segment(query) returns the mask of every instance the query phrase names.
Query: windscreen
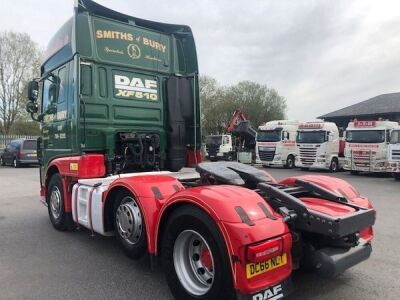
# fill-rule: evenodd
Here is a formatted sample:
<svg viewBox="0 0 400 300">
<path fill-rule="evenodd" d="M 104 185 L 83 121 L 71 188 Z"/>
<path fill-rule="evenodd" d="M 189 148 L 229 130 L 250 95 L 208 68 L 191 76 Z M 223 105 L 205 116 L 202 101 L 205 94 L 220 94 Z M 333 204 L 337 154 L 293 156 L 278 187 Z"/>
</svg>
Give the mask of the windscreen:
<svg viewBox="0 0 400 300">
<path fill-rule="evenodd" d="M 346 142 L 355 143 L 380 143 L 385 142 L 385 131 L 383 130 L 352 130 L 346 132 Z"/>
<path fill-rule="evenodd" d="M 126 65 L 152 70 L 169 72 L 170 66 L 170 37 L 166 35 L 138 27 L 100 19 L 94 19 L 93 23 L 95 38 L 97 53 L 98 57 L 103 61 L 114 63 L 120 63 Z"/>
<path fill-rule="evenodd" d="M 272 130 L 259 130 L 257 133 L 257 141 L 260 142 L 276 142 L 281 140 L 281 136 L 282 128 L 278 129 Z"/>
<path fill-rule="evenodd" d="M 400 130 L 394 130 L 393 132 L 392 130 L 390 142 L 392 144 L 399 144 L 400 142 Z"/>
<path fill-rule="evenodd" d="M 324 143 L 326 138 L 326 132 L 324 131 L 298 131 L 297 134 L 296 142 L 299 143 L 312 143 L 317 144 Z"/>
<path fill-rule="evenodd" d="M 210 136 L 206 137 L 206 145 L 218 145 L 222 144 L 222 136 Z"/>
<path fill-rule="evenodd" d="M 35 140 L 25 140 L 23 144 L 23 149 L 28 150 L 36 150 L 37 148 L 37 141 Z"/>
</svg>

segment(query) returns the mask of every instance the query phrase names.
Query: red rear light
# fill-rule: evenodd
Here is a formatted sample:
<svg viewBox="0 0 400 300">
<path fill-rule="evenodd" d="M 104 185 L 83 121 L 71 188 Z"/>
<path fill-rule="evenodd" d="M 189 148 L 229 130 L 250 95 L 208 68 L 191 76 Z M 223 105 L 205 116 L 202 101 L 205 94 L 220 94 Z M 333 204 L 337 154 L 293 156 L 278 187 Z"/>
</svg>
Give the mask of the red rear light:
<svg viewBox="0 0 400 300">
<path fill-rule="evenodd" d="M 283 245 L 282 237 L 277 239 L 269 240 L 270 241 L 263 242 L 259 244 L 248 246 L 247 251 L 247 260 L 250 262 L 260 262 L 276 256 L 282 253 Z"/>
<path fill-rule="evenodd" d="M 19 150 L 19 157 L 23 156 L 24 154 L 23 150 L 21 150 L 23 149 Z"/>
<path fill-rule="evenodd" d="M 260 243 L 253 245 L 247 246 L 247 262 L 261 262 L 269 259 L 270 258 L 275 257 L 284 253 L 290 253 L 292 246 L 292 237 L 290 233 L 287 233 L 279 238 L 273 239 Z"/>
</svg>

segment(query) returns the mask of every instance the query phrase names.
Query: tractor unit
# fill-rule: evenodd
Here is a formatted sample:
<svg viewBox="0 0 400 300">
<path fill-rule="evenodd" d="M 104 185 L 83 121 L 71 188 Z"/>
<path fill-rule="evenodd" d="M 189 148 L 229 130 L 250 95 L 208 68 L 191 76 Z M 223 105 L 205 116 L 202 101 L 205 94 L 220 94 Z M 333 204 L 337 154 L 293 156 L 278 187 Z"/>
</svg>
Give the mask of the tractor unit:
<svg viewBox="0 0 400 300">
<path fill-rule="evenodd" d="M 265 166 L 282 166 L 289 169 L 295 167 L 296 145 L 296 138 L 299 122 L 296 120 L 278 120 L 268 122 L 258 127 L 256 141 L 256 162 L 264 165 Z"/>
<path fill-rule="evenodd" d="M 367 198 L 363 197 L 349 184 L 342 180 L 323 176 L 304 176 L 287 178 L 278 182 L 264 171 L 236 162 L 201 162 L 200 150 L 201 142 L 197 57 L 192 31 L 188 26 L 167 24 L 144 20 L 113 11 L 90 0 L 76 0 L 73 15 L 50 41 L 46 59 L 41 67 L 41 77 L 29 82 L 27 111 L 41 124 L 38 152 L 40 164 L 40 193 L 52 224 L 58 230 L 73 230 L 79 227 L 100 235 L 114 236 L 131 259 L 148 255 L 154 268 L 160 260 L 172 294 L 177 299 L 280 299 L 291 292 L 291 271 L 303 266 L 329 277 L 338 274 L 370 257 L 375 212 Z M 179 171 L 183 166 L 196 165 L 194 169 Z"/>
<path fill-rule="evenodd" d="M 390 135 L 392 130 L 400 128 L 399 124 L 396 122 L 385 120 L 381 120 L 361 121 L 355 120 L 349 123 L 346 132 L 345 160 L 344 169 L 350 171 L 352 175 L 359 174 L 360 172 L 383 173 L 392 172 L 389 162 L 389 152 Z"/>
</svg>

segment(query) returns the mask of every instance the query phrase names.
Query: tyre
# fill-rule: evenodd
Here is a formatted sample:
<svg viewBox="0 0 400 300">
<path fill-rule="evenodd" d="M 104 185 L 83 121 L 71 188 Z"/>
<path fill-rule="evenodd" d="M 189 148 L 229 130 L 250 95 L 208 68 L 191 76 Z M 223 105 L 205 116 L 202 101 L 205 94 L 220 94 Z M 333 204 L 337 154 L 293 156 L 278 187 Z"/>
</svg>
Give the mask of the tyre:
<svg viewBox="0 0 400 300">
<path fill-rule="evenodd" d="M 18 161 L 16 157 L 14 157 L 13 162 L 13 167 L 15 168 L 19 168 L 21 165 L 19 161 Z"/>
<path fill-rule="evenodd" d="M 5 161 L 4 163 L 3 157 L 0 157 L 0 164 L 1 166 L 5 166 Z"/>
<path fill-rule="evenodd" d="M 227 157 L 227 161 L 233 161 L 233 155 L 231 154 L 230 153 Z"/>
<path fill-rule="evenodd" d="M 359 175 L 359 171 L 350 171 L 350 174 L 353 175 Z"/>
<path fill-rule="evenodd" d="M 114 223 L 115 233 L 118 241 L 127 255 L 128 256 L 133 259 L 138 259 L 146 253 L 147 247 L 147 241 L 145 225 L 143 215 L 138 204 L 132 195 L 127 191 L 121 191 L 117 196 L 116 200 L 114 203 Z"/>
<path fill-rule="evenodd" d="M 295 159 L 293 155 L 289 155 L 286 162 L 285 168 L 290 169 L 294 168 L 295 166 Z"/>
<path fill-rule="evenodd" d="M 163 266 L 169 287 L 175 299 L 181 300 L 208 299 L 233 299 L 233 292 L 231 271 L 228 254 L 224 241 L 214 221 L 205 213 L 196 207 L 190 206 L 184 206 L 172 213 L 166 225 L 162 241 L 161 253 Z"/>
<path fill-rule="evenodd" d="M 49 217 L 52 224 L 56 229 L 61 231 L 73 229 L 74 225 L 72 218 L 72 214 L 65 212 L 64 191 L 61 174 L 57 173 L 50 178 L 47 190 L 47 199 Z"/>
<path fill-rule="evenodd" d="M 338 167 L 338 162 L 337 158 L 333 158 L 330 165 L 329 170 L 330 172 L 334 172 L 333 173 L 338 171 L 339 165 Z"/>
<path fill-rule="evenodd" d="M 400 181 L 400 173 L 393 173 L 393 177 L 396 178 L 394 179 Z"/>
</svg>

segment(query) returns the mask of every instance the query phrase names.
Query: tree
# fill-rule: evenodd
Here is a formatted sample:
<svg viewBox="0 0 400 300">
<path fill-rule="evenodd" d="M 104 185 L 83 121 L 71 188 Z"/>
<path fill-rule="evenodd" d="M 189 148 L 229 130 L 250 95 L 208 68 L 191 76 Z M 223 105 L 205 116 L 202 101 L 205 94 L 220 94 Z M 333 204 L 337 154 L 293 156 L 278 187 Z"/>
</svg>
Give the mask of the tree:
<svg viewBox="0 0 400 300">
<path fill-rule="evenodd" d="M 271 120 L 281 119 L 285 119 L 286 103 L 284 97 L 280 96 L 277 91 L 259 83 L 248 81 L 243 81 L 229 87 L 220 86 L 216 80 L 207 76 L 202 76 L 200 79 L 200 95 L 202 103 L 202 123 L 204 135 L 224 133 L 233 114 L 236 109 L 240 109 L 246 116 L 255 128 L 264 123 Z"/>
<path fill-rule="evenodd" d="M 0 32 L 0 132 L 4 134 L 9 134 L 13 125 L 19 116 L 24 116 L 24 108 L 26 101 L 26 90 L 27 82 L 38 74 L 41 56 L 41 52 L 35 42 L 33 42 L 29 35 L 25 33 L 8 32 Z"/>
<path fill-rule="evenodd" d="M 220 109 L 220 103 L 223 98 L 223 88 L 218 85 L 217 80 L 208 76 L 201 76 L 199 84 L 200 89 L 201 107 L 201 113 L 202 111 L 201 120 L 203 134 L 217 133 L 222 130 L 221 125 L 220 113 L 216 111 Z"/>
</svg>

